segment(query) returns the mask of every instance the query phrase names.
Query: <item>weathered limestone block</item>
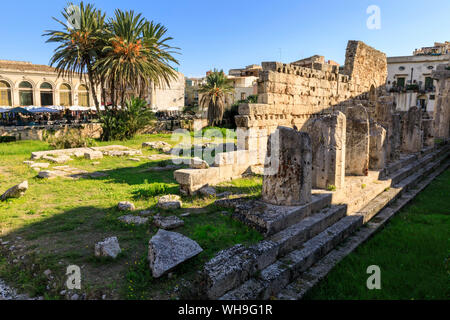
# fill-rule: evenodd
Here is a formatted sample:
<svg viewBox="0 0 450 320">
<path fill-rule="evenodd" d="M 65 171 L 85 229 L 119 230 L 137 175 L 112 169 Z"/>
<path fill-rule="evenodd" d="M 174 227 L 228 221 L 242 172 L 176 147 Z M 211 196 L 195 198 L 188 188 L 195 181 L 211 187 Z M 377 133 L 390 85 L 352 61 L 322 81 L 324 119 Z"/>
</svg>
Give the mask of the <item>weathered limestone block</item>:
<svg viewBox="0 0 450 320">
<path fill-rule="evenodd" d="M 183 262 L 201 253 L 203 250 L 198 244 L 198 243 L 187 237 L 178 233 L 167 231 L 160 229 L 156 235 L 150 239 L 149 246 L 149 250 L 148 254 L 150 267 L 152 271 L 153 277 L 158 278 L 171 270 Z"/>
<path fill-rule="evenodd" d="M 7 190 L 0 198 L 1 201 L 5 201 L 6 199 L 13 198 L 19 198 L 23 196 L 28 189 L 28 181 L 25 181 Z"/>
<path fill-rule="evenodd" d="M 95 160 L 102 159 L 103 157 L 103 153 L 100 151 L 92 151 L 84 153 L 84 158 L 90 160 Z"/>
<path fill-rule="evenodd" d="M 167 195 L 160 197 L 158 200 L 158 207 L 165 210 L 174 210 L 181 208 L 182 204 L 181 199 L 181 197 L 177 195 Z"/>
<path fill-rule="evenodd" d="M 325 189 L 330 186 L 334 186 L 339 189 L 343 188 L 345 183 L 346 127 L 346 118 L 344 114 L 340 112 L 322 116 L 318 118 L 313 118 L 303 127 L 302 131 L 308 132 L 311 138 L 312 146 L 312 188 L 318 188 Z"/>
<path fill-rule="evenodd" d="M 401 150 L 406 153 L 412 153 L 419 152 L 423 149 L 423 144 L 422 121 L 422 112 L 416 107 L 412 107 L 402 115 L 402 143 Z"/>
<path fill-rule="evenodd" d="M 272 204 L 290 206 L 302 205 L 311 201 L 311 194 L 312 182 L 311 178 L 312 172 L 312 152 L 311 139 L 308 133 L 298 131 L 294 129 L 285 127 L 279 127 L 275 133 L 270 136 L 267 148 L 267 161 L 265 165 L 262 196 L 263 201 Z"/>
<path fill-rule="evenodd" d="M 95 256 L 98 257 L 110 257 L 114 259 L 121 253 L 121 250 L 117 237 L 111 237 L 106 239 L 102 242 L 97 243 L 95 246 Z"/>
<path fill-rule="evenodd" d="M 370 124 L 370 151 L 369 168 L 373 170 L 379 170 L 385 167 L 386 162 L 387 158 L 387 132 L 385 128 L 378 124 L 374 122 Z"/>
<path fill-rule="evenodd" d="M 435 139 L 434 132 L 434 120 L 432 119 L 423 119 L 422 121 L 423 141 L 424 146 L 434 146 Z"/>
<path fill-rule="evenodd" d="M 158 227 L 165 230 L 170 230 L 175 229 L 184 225 L 184 221 L 176 216 L 172 216 L 166 217 L 158 215 L 154 217 L 154 219 L 153 223 Z"/>
<path fill-rule="evenodd" d="M 369 145 L 370 141 L 369 132 L 369 121 L 366 109 L 360 104 L 356 106 L 347 108 L 346 113 L 347 118 L 346 137 L 346 175 L 367 175 L 369 168 Z"/>
<path fill-rule="evenodd" d="M 118 210 L 121 211 L 134 211 L 136 209 L 134 204 L 130 202 L 126 201 L 123 201 L 118 203 Z"/>
</svg>

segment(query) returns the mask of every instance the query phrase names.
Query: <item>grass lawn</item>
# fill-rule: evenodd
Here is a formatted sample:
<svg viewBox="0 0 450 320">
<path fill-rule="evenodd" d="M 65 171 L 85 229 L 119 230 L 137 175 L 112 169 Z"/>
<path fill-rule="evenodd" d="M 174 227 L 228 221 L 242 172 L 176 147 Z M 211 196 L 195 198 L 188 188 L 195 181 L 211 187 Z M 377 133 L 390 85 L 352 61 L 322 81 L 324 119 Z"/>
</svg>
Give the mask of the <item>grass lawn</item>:
<svg viewBox="0 0 450 320">
<path fill-rule="evenodd" d="M 306 299 L 327 299 L 331 300 L 340 299 L 399 299 L 403 300 L 430 299 L 450 299 L 450 169 L 437 178 L 406 207 L 388 223 L 385 228 L 343 260 L 307 295 Z M 370 275 L 366 274 L 366 268 L 371 265 L 378 265 L 381 270 L 381 290 L 367 290 L 366 281 Z"/>
<path fill-rule="evenodd" d="M 21 291 L 34 295 L 43 295 L 48 299 L 60 299 L 60 291 L 65 289 L 66 267 L 73 264 L 82 267 L 82 292 L 86 293 L 88 298 L 99 298 L 106 294 L 107 298 L 136 299 L 176 299 L 180 293 L 179 286 L 187 281 L 192 281 L 205 262 L 220 250 L 238 243 L 251 244 L 263 239 L 259 233 L 221 213 L 223 209 L 213 206 L 214 199 L 195 197 L 183 197 L 183 208 L 177 211 L 163 212 L 155 207 L 158 197 L 165 194 L 178 194 L 179 190 L 172 171 L 158 172 L 144 172 L 146 168 L 162 165 L 161 161 L 143 160 L 139 162 L 132 162 L 126 158 L 106 157 L 95 166 L 91 160 L 79 159 L 69 162 L 69 166 L 93 172 L 100 171 L 107 173 L 107 177 L 73 180 L 62 178 L 43 180 L 36 178 L 37 173 L 22 162 L 30 159 L 31 152 L 50 149 L 47 143 L 36 141 L 21 141 L 0 144 L 0 193 L 27 179 L 29 183 L 29 189 L 23 198 L 0 202 L 0 239 L 11 242 L 0 250 L 0 277 Z M 172 277 L 153 278 L 147 261 L 148 240 L 158 231 L 154 226 L 126 226 L 116 219 L 125 214 L 116 210 L 119 201 L 132 201 L 139 211 L 149 209 L 164 215 L 191 213 L 185 220 L 185 226 L 176 230 L 198 242 L 205 252 L 176 268 Z M 94 258 L 94 244 L 110 236 L 118 236 L 123 253 L 115 260 Z M 229 191 L 258 195 L 261 191 L 261 178 L 247 178 L 219 186 L 218 191 Z M 142 142 L 162 140 L 174 144 L 169 135 L 144 135 L 125 142 L 96 143 L 97 145 L 120 144 L 139 149 Z M 47 268 L 51 270 L 55 279 L 47 289 L 48 281 L 43 273 Z M 155 151 L 143 150 L 145 156 L 156 153 Z M 11 245 L 15 247 L 13 251 L 8 250 Z"/>
</svg>

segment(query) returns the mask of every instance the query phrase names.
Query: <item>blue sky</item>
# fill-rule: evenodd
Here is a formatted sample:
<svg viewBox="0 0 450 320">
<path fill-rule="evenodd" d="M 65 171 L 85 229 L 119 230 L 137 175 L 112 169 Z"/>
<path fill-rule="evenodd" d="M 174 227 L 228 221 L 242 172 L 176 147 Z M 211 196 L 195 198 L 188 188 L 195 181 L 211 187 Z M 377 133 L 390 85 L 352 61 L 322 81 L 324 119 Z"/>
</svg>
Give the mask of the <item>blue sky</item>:
<svg viewBox="0 0 450 320">
<path fill-rule="evenodd" d="M 368 0 L 311 1 L 301 0 L 239 0 L 215 1 L 193 0 L 126 0 L 90 0 L 110 16 L 115 8 L 130 9 L 143 13 L 147 19 L 163 23 L 169 30 L 169 35 L 173 37 L 172 45 L 181 47 L 179 70 L 188 76 L 201 76 L 208 70 L 215 67 L 226 71 L 262 61 L 275 61 L 290 62 L 316 54 L 322 55 L 343 64 L 345 59 L 345 49 L 348 40 L 361 40 L 391 56 L 410 55 L 415 48 L 432 45 L 434 41 L 450 40 L 450 0 Z M 54 46 L 47 44 L 42 36 L 43 31 L 57 27 L 51 16 L 60 17 L 60 12 L 67 0 L 23 1 L 2 1 L 1 9 L 3 13 L 0 22 L 2 38 L 0 45 L 0 59 L 21 60 L 48 65 Z M 365 26 L 369 15 L 365 12 L 369 5 L 378 5 L 381 10 L 381 30 L 370 30 Z"/>
</svg>

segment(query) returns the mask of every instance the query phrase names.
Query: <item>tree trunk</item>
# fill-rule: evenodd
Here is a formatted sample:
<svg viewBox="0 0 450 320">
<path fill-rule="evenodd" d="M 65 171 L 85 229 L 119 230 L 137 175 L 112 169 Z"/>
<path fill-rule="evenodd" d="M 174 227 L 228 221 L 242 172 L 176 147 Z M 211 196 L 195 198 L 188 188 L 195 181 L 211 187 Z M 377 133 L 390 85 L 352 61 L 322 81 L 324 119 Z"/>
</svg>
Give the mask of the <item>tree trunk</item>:
<svg viewBox="0 0 450 320">
<path fill-rule="evenodd" d="M 89 64 L 87 68 L 88 72 L 88 76 L 94 101 L 95 106 L 98 114 L 100 114 L 100 108 L 98 98 L 97 100 L 96 90 L 95 86 L 96 86 L 93 75 L 92 67 Z"/>
</svg>

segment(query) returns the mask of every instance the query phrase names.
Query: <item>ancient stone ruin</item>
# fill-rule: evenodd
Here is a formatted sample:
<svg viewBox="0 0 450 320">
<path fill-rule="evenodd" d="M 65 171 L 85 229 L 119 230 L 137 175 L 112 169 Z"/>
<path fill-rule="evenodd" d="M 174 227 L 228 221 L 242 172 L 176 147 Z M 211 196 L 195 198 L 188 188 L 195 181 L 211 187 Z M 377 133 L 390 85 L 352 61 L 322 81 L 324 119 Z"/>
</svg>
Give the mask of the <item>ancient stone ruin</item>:
<svg viewBox="0 0 450 320">
<path fill-rule="evenodd" d="M 238 126 L 238 151 L 217 154 L 214 165 L 207 169 L 189 169 L 176 172 L 175 177 L 185 193 L 193 194 L 203 187 L 238 177 L 255 165 L 264 166 L 262 199 L 241 199 L 217 200 L 216 204 L 234 208 L 233 217 L 259 230 L 267 239 L 248 249 L 240 245 L 224 250 L 205 265 L 204 273 L 207 296 L 212 299 L 268 299 L 273 296 L 283 299 L 298 299 L 340 260 L 371 235 L 449 165 L 449 107 L 450 69 L 446 66 L 433 73 L 440 85 L 437 109 L 433 119 L 425 117 L 416 106 L 405 112 L 397 112 L 394 100 L 386 91 L 387 63 L 385 54 L 359 41 L 348 41 L 345 65 L 341 68 L 317 59 L 306 59 L 289 64 L 274 62 L 261 63 L 263 67 L 258 84 L 258 104 L 240 104 L 236 122 Z M 435 146 L 434 137 L 441 137 L 442 142 Z M 348 238 L 339 250 L 333 250 L 337 245 Z M 370 227 L 363 226 L 371 220 Z"/>
</svg>

